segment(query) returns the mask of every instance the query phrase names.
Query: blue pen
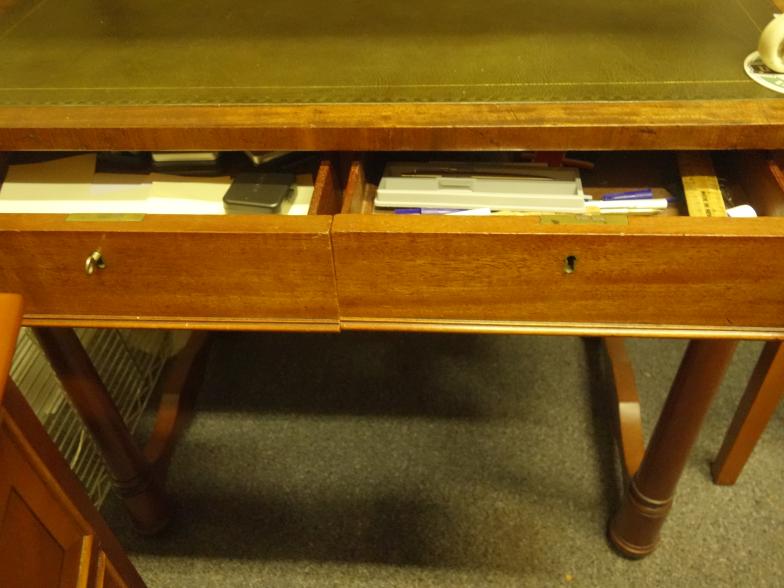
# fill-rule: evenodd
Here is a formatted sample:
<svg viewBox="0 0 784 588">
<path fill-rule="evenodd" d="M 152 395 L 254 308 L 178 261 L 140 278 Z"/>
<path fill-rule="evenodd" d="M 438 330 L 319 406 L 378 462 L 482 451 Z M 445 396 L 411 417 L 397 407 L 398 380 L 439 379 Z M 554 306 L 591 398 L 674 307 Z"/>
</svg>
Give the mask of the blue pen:
<svg viewBox="0 0 784 588">
<path fill-rule="evenodd" d="M 654 197 L 652 189 L 643 189 L 641 190 L 613 193 L 607 193 L 602 196 L 602 200 L 606 201 L 627 200 L 633 200 L 650 199 Z"/>
</svg>

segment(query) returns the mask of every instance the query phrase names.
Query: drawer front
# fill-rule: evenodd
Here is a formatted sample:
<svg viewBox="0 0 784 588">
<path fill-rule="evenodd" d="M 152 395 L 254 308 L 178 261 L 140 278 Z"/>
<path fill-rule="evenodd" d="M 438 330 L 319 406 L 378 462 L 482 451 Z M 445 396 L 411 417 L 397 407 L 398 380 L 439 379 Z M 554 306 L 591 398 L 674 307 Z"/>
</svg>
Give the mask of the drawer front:
<svg viewBox="0 0 784 588">
<path fill-rule="evenodd" d="M 405 225 L 400 219 L 384 220 L 377 217 L 348 215 L 335 219 L 333 234 L 339 304 L 344 325 L 358 328 L 376 321 L 396 321 L 423 326 L 469 321 L 575 325 L 633 325 L 715 329 L 784 328 L 784 237 L 704 234 L 636 234 L 620 230 L 603 234 L 574 233 L 570 234 L 492 232 L 492 222 L 466 221 L 466 226 L 481 224 L 485 229 L 460 232 L 442 222 L 416 218 Z"/>
<path fill-rule="evenodd" d="M 208 230 L 221 221 L 207 220 L 207 226 L 192 225 L 182 230 L 162 228 L 162 221 L 140 223 L 139 229 L 8 230 L 0 232 L 0 291 L 19 292 L 25 297 L 25 315 L 27 324 L 124 324 L 135 326 L 211 327 L 224 328 L 337 329 L 337 306 L 329 231 L 330 217 L 304 217 L 249 224 L 244 231 Z M 95 251 L 99 251 L 106 266 L 87 275 L 85 261 Z"/>
</svg>

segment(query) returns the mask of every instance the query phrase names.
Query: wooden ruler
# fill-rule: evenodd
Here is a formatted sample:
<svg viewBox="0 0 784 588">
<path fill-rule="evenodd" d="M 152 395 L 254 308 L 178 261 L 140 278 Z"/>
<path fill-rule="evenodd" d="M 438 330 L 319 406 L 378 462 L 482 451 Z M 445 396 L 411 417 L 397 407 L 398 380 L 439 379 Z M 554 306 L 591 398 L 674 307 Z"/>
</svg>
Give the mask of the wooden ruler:
<svg viewBox="0 0 784 588">
<path fill-rule="evenodd" d="M 700 217 L 727 217 L 726 209 L 721 191 L 709 152 L 679 152 L 678 157 L 678 163 L 682 180 L 689 216 Z"/>
</svg>

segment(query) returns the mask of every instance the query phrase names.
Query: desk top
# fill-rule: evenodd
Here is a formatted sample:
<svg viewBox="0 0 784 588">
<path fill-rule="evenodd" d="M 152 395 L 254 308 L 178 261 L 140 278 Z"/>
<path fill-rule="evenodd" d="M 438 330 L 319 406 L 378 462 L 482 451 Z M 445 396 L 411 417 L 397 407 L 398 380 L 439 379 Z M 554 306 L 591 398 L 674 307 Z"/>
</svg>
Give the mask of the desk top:
<svg viewBox="0 0 784 588">
<path fill-rule="evenodd" d="M 362 149 L 385 148 L 569 148 L 670 147 L 784 146 L 784 98 L 756 85 L 745 76 L 742 64 L 774 10 L 770 0 L 617 0 L 600 2 L 520 0 L 401 0 L 384 4 L 371 0 L 338 0 L 326 4 L 315 0 L 235 0 L 229 2 L 86 0 L 4 0 L 0 8 L 0 148 L 103 148 L 109 143 L 116 148 L 309 148 Z M 647 126 L 656 129 L 699 126 L 705 133 L 681 131 L 680 135 L 619 139 L 611 128 Z M 590 126 L 593 139 L 553 135 L 543 140 L 542 129 L 565 126 L 577 132 Z M 446 127 L 463 130 L 448 139 L 419 132 Z M 486 129 L 483 141 L 472 129 Z"/>
</svg>

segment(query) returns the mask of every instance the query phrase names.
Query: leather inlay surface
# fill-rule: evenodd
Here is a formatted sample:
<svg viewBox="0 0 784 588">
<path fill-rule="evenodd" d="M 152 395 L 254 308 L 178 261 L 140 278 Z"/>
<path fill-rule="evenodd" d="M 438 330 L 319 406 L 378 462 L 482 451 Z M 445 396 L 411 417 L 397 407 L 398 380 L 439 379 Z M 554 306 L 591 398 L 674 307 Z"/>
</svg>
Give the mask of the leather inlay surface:
<svg viewBox="0 0 784 588">
<path fill-rule="evenodd" d="M 376 0 L 233 0 L 229 2 L 196 2 L 192 0 L 0 0 L 0 105 L 81 104 L 228 104 L 376 102 L 487 102 L 776 98 L 776 94 L 755 85 L 743 73 L 743 58 L 756 48 L 760 30 L 775 12 L 770 0 L 556 0 L 399 0 L 382 4 Z"/>
</svg>

